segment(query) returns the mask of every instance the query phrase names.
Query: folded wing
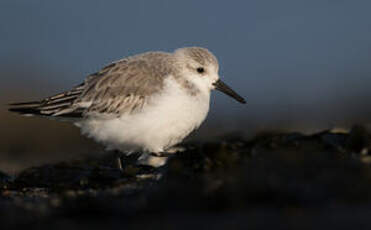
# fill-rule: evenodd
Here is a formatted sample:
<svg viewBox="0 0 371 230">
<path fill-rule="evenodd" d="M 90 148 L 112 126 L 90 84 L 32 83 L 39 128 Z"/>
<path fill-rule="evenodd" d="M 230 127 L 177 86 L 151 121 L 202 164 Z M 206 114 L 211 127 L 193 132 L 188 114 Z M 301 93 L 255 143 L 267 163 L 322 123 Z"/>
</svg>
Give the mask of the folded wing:
<svg viewBox="0 0 371 230">
<path fill-rule="evenodd" d="M 83 83 L 70 90 L 44 99 L 40 101 L 10 104 L 9 111 L 15 112 L 26 115 L 35 115 L 55 117 L 65 117 L 78 118 L 93 114 L 114 114 L 133 113 L 142 110 L 151 96 L 159 92 L 163 86 L 163 79 L 170 74 L 171 70 L 164 67 L 164 63 L 170 54 L 164 53 L 146 53 L 141 55 L 121 60 L 105 67 L 98 72 L 88 76 Z"/>
</svg>

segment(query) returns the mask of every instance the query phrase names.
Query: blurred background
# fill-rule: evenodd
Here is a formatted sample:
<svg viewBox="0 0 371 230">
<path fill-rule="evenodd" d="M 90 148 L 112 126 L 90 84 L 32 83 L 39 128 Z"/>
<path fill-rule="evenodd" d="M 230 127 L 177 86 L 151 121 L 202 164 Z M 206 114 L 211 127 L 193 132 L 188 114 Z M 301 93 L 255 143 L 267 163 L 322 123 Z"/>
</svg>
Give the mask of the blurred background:
<svg viewBox="0 0 371 230">
<path fill-rule="evenodd" d="M 277 130 L 311 132 L 337 127 L 348 127 L 353 124 L 368 124 L 371 110 L 369 99 L 371 95 L 369 88 L 371 81 L 371 2 L 366 0 L 347 1 L 343 0 L 321 0 L 303 1 L 299 0 L 203 1 L 190 0 L 186 1 L 104 1 L 94 0 L 84 1 L 0 0 L 0 66 L 2 83 L 0 87 L 0 170 L 15 174 L 22 168 L 54 161 L 68 160 L 103 151 L 102 147 L 79 135 L 79 130 L 70 124 L 37 118 L 26 118 L 7 112 L 5 103 L 39 99 L 69 88 L 83 81 L 84 77 L 111 62 L 126 56 L 152 50 L 172 51 L 177 48 L 187 46 L 202 46 L 211 50 L 218 58 L 221 66 L 220 73 L 225 81 L 248 100 L 246 107 L 217 92 L 213 94 L 210 116 L 200 130 L 193 136 L 193 140 L 206 140 L 233 133 L 239 135 L 252 136 L 261 131 Z"/>
</svg>

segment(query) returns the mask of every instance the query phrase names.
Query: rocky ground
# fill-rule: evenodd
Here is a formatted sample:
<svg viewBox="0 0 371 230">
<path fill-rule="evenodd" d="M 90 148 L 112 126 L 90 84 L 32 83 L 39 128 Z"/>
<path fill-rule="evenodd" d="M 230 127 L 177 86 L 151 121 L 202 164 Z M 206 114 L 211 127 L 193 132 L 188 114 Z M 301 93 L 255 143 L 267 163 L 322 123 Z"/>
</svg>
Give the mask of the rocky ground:
<svg viewBox="0 0 371 230">
<path fill-rule="evenodd" d="M 286 229 L 371 228 L 371 202 L 371 135 L 361 127 L 356 126 L 348 134 L 328 131 L 311 135 L 303 135 L 299 133 L 272 133 L 262 134 L 248 141 L 233 137 L 227 138 L 222 142 L 196 144 L 187 146 L 187 150 L 170 159 L 167 165 L 158 169 L 136 166 L 133 159 L 126 159 L 127 164 L 123 173 L 111 165 L 112 161 L 110 157 L 103 159 L 90 159 L 78 162 L 69 162 L 32 168 L 23 171 L 14 178 L 0 172 L 0 224 L 2 229 L 22 228 L 31 229 L 89 229 L 114 228 L 139 229 L 143 228 L 160 229 L 209 229 L 262 228 Z"/>
</svg>

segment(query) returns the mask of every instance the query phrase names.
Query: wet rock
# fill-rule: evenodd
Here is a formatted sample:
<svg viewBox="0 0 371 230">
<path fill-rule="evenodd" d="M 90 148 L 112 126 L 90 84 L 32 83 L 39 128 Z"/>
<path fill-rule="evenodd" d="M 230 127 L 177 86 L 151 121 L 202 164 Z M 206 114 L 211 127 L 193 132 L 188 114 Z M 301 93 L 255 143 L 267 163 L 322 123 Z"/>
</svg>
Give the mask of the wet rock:
<svg viewBox="0 0 371 230">
<path fill-rule="evenodd" d="M 305 135 L 298 133 L 265 133 L 249 140 L 234 137 L 221 141 L 186 146 L 186 151 L 177 154 L 169 160 L 167 165 L 161 168 L 143 167 L 134 164 L 135 157 L 126 159 L 123 173 L 102 159 L 92 159 L 82 162 L 68 162 L 31 168 L 24 171 L 13 180 L 4 175 L 4 182 L 8 187 L 0 197 L 0 212 L 7 213 L 0 220 L 3 226 L 13 226 L 14 220 L 29 228 L 34 226 L 44 229 L 57 228 L 62 223 L 63 228 L 80 228 L 98 229 L 102 227 L 109 228 L 178 228 L 190 228 L 180 223 L 195 223 L 197 227 L 207 226 L 222 229 L 228 227 L 259 227 L 294 226 L 299 229 L 324 229 L 354 226 L 359 223 L 370 228 L 368 210 L 371 210 L 371 167 L 366 163 L 369 156 L 370 136 L 362 127 L 354 127 L 350 133 L 341 133 L 326 131 L 311 135 Z M 335 218 L 337 222 L 326 226 L 320 224 Z"/>
<path fill-rule="evenodd" d="M 362 153 L 365 149 L 369 149 L 371 146 L 371 137 L 367 130 L 362 126 L 357 125 L 352 128 L 347 139 L 345 144 L 347 149 L 356 153 Z"/>
<path fill-rule="evenodd" d="M 17 177 L 12 185 L 16 190 L 25 187 L 40 187 L 47 188 L 54 191 L 70 189 L 101 188 L 108 186 L 111 186 L 122 179 L 123 173 L 117 169 L 108 167 L 94 167 L 83 165 L 83 163 L 79 164 L 60 163 L 56 165 L 47 165 L 31 168 L 24 171 Z"/>
<path fill-rule="evenodd" d="M 0 188 L 4 189 L 8 189 L 7 188 L 11 180 L 11 177 L 8 175 L 0 171 Z"/>
</svg>

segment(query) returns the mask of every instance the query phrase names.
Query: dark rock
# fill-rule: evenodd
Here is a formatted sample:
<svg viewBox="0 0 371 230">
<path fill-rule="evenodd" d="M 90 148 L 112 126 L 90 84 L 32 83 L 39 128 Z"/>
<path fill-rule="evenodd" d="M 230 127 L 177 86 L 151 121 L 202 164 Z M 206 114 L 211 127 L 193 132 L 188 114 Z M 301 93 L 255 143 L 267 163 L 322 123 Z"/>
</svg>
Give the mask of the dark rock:
<svg viewBox="0 0 371 230">
<path fill-rule="evenodd" d="M 371 137 L 370 135 L 363 126 L 361 126 L 357 125 L 352 128 L 345 144 L 347 149 L 356 153 L 361 153 L 362 150 L 366 148 L 370 148 L 371 146 Z"/>
<path fill-rule="evenodd" d="M 166 166 L 157 169 L 134 165 L 135 157 L 124 159 L 125 165 L 123 173 L 101 159 L 93 159 L 83 162 L 69 162 L 32 168 L 24 171 L 13 180 L 4 175 L 4 183 L 8 186 L 0 198 L 0 212 L 5 213 L 0 219 L 3 227 L 14 226 L 14 221 L 28 228 L 37 227 L 42 229 L 59 228 L 133 228 L 190 229 L 185 223 L 193 223 L 198 228 L 206 227 L 215 229 L 236 228 L 275 228 L 280 225 L 284 228 L 311 229 L 347 228 L 357 226 L 370 227 L 369 218 L 371 207 L 371 167 L 362 160 L 364 149 L 370 147 L 370 135 L 362 127 L 355 127 L 349 134 L 326 131 L 312 135 L 276 133 L 260 135 L 248 141 L 234 137 L 224 141 L 188 146 L 186 151 L 182 152 L 171 158 Z M 158 175 L 162 175 L 161 180 L 156 179 Z"/>
<path fill-rule="evenodd" d="M 2 172 L 0 172 L 0 189 L 7 189 L 8 186 L 11 180 L 11 177 L 8 175 Z"/>
</svg>

